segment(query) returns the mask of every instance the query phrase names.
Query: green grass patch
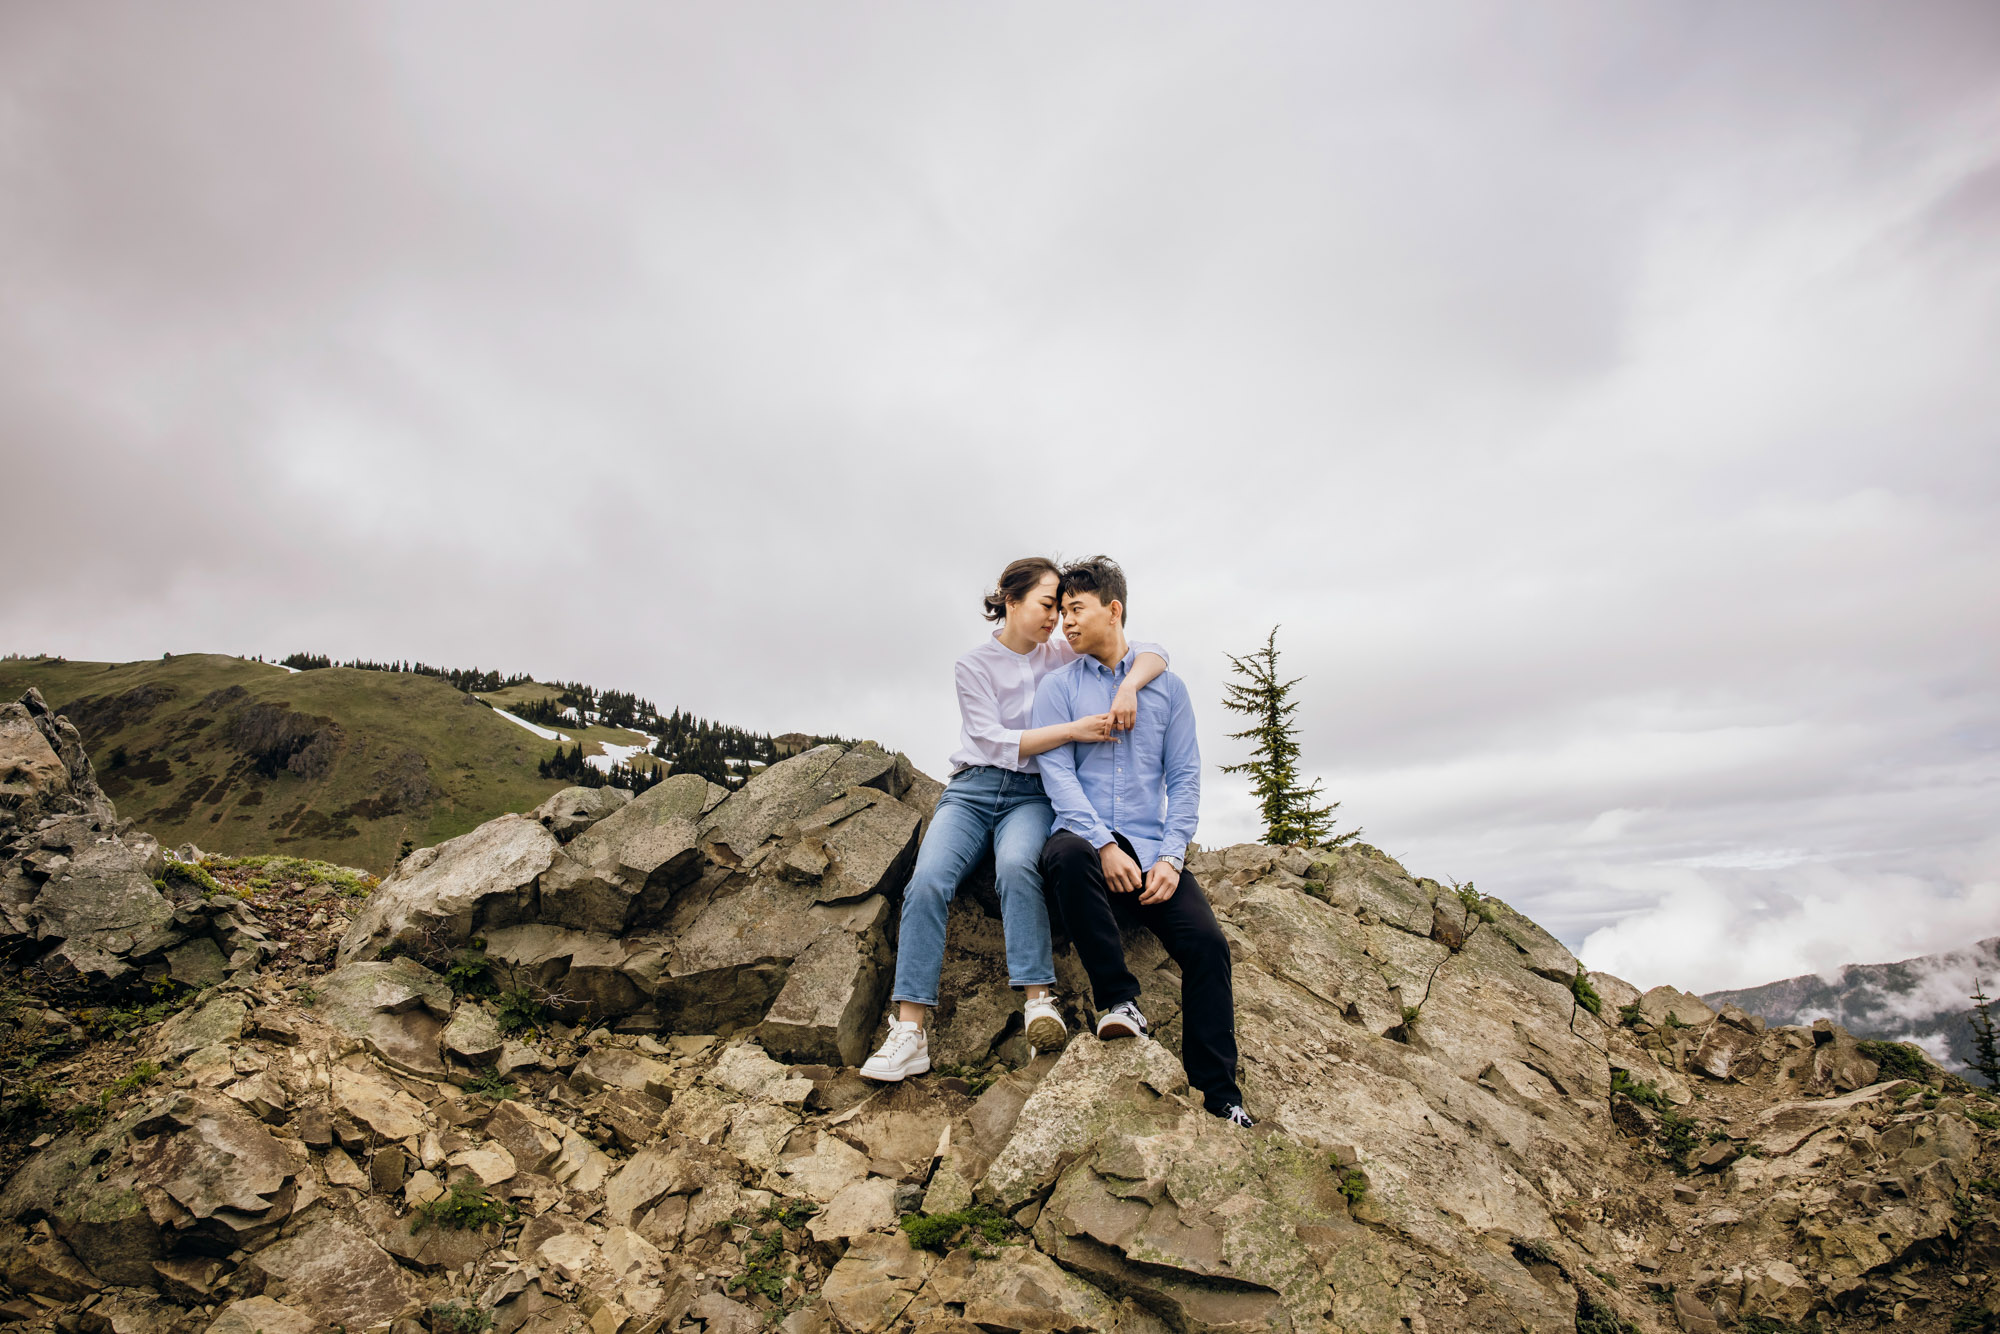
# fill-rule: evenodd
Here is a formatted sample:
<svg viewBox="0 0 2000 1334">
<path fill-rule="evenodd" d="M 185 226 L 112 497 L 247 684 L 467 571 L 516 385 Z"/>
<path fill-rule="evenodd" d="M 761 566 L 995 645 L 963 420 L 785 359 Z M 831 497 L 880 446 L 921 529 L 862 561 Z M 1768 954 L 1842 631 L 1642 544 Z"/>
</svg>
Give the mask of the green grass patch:
<svg viewBox="0 0 2000 1334">
<path fill-rule="evenodd" d="M 958 1064 L 947 1063 L 934 1066 L 932 1073 L 946 1077 L 961 1079 L 967 1084 L 971 1095 L 975 1097 L 985 1092 L 1004 1072 L 998 1069 L 984 1069 Z"/>
<path fill-rule="evenodd" d="M 131 1071 L 115 1080 L 108 1087 L 107 1092 L 114 1096 L 122 1096 L 134 1092 L 156 1078 L 160 1072 L 160 1066 L 150 1061 L 140 1061 Z"/>
<path fill-rule="evenodd" d="M 378 878 L 366 872 L 320 860 L 268 854 L 238 857 L 213 856 L 205 860 L 204 867 L 225 872 L 237 872 L 248 888 L 267 890 L 284 883 L 321 887 L 349 897 L 366 897 L 379 883 Z"/>
<path fill-rule="evenodd" d="M 1922 1083 L 1930 1083 L 1935 1077 L 1935 1071 L 1923 1053 L 1912 1044 L 1877 1040 L 1864 1040 L 1857 1043 L 1857 1049 L 1868 1059 L 1878 1064 L 1880 1077 L 1906 1079 Z"/>
<path fill-rule="evenodd" d="M 1368 1178 L 1360 1168 L 1350 1168 L 1341 1173 L 1338 1188 L 1350 1207 L 1357 1206 L 1365 1199 L 1369 1188 Z"/>
<path fill-rule="evenodd" d="M 429 1309 L 429 1323 L 432 1334 L 482 1334 L 494 1326 L 495 1318 L 491 1311 L 474 1303 L 458 1300 L 434 1302 Z"/>
<path fill-rule="evenodd" d="M 989 1243 L 1000 1243 L 1018 1229 L 1012 1220 L 984 1205 L 975 1205 L 968 1208 L 937 1215 L 914 1213 L 904 1216 L 899 1224 L 914 1246 L 941 1254 L 975 1234 Z"/>
<path fill-rule="evenodd" d="M 1578 1005 L 1595 1015 L 1600 1015 L 1603 1002 L 1583 968 L 1579 966 L 1569 984 Z"/>
<path fill-rule="evenodd" d="M 465 1230 L 506 1223 L 512 1216 L 511 1209 L 492 1195 L 476 1177 L 468 1176 L 456 1181 L 442 1194 L 418 1206 L 413 1214 L 409 1230 L 413 1235 L 427 1226 L 450 1230 Z"/>
<path fill-rule="evenodd" d="M 1627 1028 L 1635 1028 L 1644 1021 L 1642 1007 L 1640 1001 L 1635 1001 L 1629 1004 L 1619 1007 L 1618 1013 L 1620 1025 Z"/>
</svg>

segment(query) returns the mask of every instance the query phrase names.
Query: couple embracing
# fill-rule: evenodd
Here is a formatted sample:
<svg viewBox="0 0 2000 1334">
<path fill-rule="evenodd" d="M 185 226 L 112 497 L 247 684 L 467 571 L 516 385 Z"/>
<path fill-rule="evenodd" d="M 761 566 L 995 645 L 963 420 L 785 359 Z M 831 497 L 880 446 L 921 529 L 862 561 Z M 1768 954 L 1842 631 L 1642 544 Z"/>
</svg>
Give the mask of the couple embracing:
<svg viewBox="0 0 2000 1334">
<path fill-rule="evenodd" d="M 1200 763 L 1191 704 L 1162 647 L 1125 638 L 1127 589 L 1120 567 L 1101 555 L 1063 567 L 1038 556 L 1011 562 L 983 605 L 999 629 L 955 664 L 962 739 L 904 896 L 893 997 L 899 1008 L 884 1045 L 860 1068 L 871 1079 L 894 1082 L 930 1070 L 925 1021 L 938 999 L 948 906 L 964 876 L 993 849 L 1011 985 L 1023 991 L 1026 1037 L 1040 1051 L 1059 1047 L 1069 1035 L 1055 1002 L 1051 911 L 1065 926 L 1092 984 L 1097 1039 L 1148 1039 L 1138 983 L 1126 965 L 1120 931 L 1126 924 L 1149 928 L 1182 970 L 1184 1066 L 1211 1113 L 1250 1127 L 1237 1082 L 1230 950 L 1201 888 L 1183 864 L 1199 811 Z"/>
</svg>

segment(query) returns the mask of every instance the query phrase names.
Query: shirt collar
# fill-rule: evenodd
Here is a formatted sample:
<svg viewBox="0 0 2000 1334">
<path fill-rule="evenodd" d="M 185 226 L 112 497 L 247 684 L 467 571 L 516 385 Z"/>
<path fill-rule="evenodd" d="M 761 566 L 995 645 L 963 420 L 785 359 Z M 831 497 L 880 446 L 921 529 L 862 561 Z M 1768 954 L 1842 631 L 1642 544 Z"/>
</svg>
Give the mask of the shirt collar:
<svg viewBox="0 0 2000 1334">
<path fill-rule="evenodd" d="M 1083 660 L 1091 670 L 1102 676 L 1113 677 L 1127 673 L 1135 661 L 1136 653 L 1128 644 L 1128 650 L 1115 669 L 1108 669 L 1094 657 L 1085 656 Z"/>
</svg>

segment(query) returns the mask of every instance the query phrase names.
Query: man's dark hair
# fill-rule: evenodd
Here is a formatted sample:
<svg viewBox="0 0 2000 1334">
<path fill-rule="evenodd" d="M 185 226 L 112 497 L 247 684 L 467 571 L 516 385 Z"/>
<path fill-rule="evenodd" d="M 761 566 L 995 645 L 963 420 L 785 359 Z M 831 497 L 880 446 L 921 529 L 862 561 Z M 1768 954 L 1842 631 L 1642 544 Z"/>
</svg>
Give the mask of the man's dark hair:
<svg viewBox="0 0 2000 1334">
<path fill-rule="evenodd" d="M 1071 563 L 1062 570 L 1059 585 L 1059 599 L 1066 602 L 1073 593 L 1084 592 L 1094 594 L 1104 605 L 1116 600 L 1121 606 L 1121 627 L 1129 623 L 1129 606 L 1125 576 L 1118 564 L 1107 556 L 1099 555 Z"/>
<path fill-rule="evenodd" d="M 1008 604 L 1022 602 L 1044 578 L 1053 573 L 1060 579 L 1061 571 L 1053 560 L 1038 556 L 1018 559 L 1010 563 L 1003 571 L 994 590 L 983 598 L 984 617 L 993 622 L 1004 621 Z"/>
</svg>

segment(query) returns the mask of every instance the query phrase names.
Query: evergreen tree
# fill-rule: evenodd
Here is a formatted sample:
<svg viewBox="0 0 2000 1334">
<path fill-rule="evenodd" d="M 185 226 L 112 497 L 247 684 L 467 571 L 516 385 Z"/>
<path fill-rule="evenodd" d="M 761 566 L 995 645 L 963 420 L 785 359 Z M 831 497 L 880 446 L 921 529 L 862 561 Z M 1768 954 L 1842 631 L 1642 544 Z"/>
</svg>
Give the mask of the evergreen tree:
<svg viewBox="0 0 2000 1334">
<path fill-rule="evenodd" d="M 1974 1056 L 1970 1063 L 1971 1067 L 1984 1077 L 1990 1088 L 2000 1088 L 2000 1032 L 1996 1032 L 1996 1025 L 1991 1013 L 1991 999 L 1983 993 L 1983 984 L 1975 977 L 1975 991 L 1972 996 L 1973 1010 L 1968 1019 L 1973 1034 Z"/>
<path fill-rule="evenodd" d="M 1253 725 L 1230 737 L 1255 741 L 1251 760 L 1221 767 L 1224 773 L 1249 773 L 1266 822 L 1265 843 L 1336 847 L 1358 836 L 1359 829 L 1337 836 L 1332 835 L 1333 813 L 1341 803 L 1322 806 L 1314 803 L 1321 794 L 1320 784 L 1302 785 L 1297 772 L 1299 749 L 1293 717 L 1298 705 L 1291 692 L 1302 678 L 1280 681 L 1274 627 L 1264 648 L 1246 656 L 1226 655 L 1243 682 L 1226 683 L 1225 708 L 1250 716 Z"/>
</svg>

